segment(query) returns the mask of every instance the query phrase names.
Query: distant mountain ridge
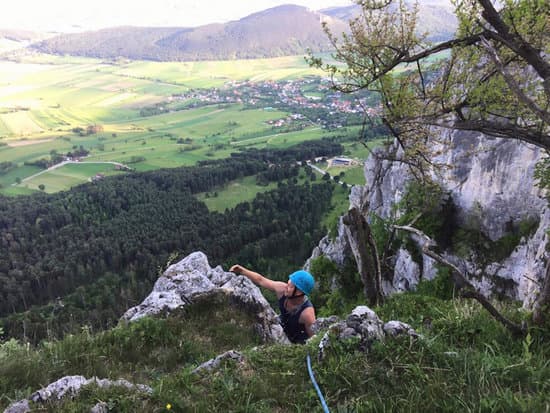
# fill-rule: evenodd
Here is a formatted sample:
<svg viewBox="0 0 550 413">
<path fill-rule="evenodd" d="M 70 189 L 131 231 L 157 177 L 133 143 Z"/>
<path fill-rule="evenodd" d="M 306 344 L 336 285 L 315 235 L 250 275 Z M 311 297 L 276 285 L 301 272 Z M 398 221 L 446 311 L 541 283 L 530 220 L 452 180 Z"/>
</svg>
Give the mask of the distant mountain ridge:
<svg viewBox="0 0 550 413">
<path fill-rule="evenodd" d="M 174 27 L 170 28 L 134 27 L 117 27 L 82 33 L 64 34 L 33 44 L 31 48 L 47 53 L 116 59 L 120 57 L 141 60 L 169 61 L 222 60 L 260 58 L 304 54 L 308 49 L 314 52 L 326 52 L 332 50 L 332 46 L 322 29 L 322 23 L 326 22 L 334 34 L 342 33 L 348 29 L 347 19 L 358 12 L 359 6 L 326 9 L 326 12 L 316 12 L 301 6 L 291 5 L 283 5 L 252 14 L 239 20 L 221 24 L 211 24 L 193 28 Z M 453 31 L 455 26 L 447 24 L 453 15 L 445 12 L 443 6 L 438 9 L 435 19 L 440 27 Z"/>
<path fill-rule="evenodd" d="M 441 2 L 436 0 L 425 0 L 419 3 L 418 25 L 421 32 L 430 32 L 429 39 L 435 41 L 448 40 L 453 34 L 457 27 L 458 23 L 452 7 L 450 3 Z M 348 6 L 327 8 L 319 11 L 328 16 L 344 21 L 348 21 L 359 16 L 361 12 L 361 7 L 355 4 Z"/>
<path fill-rule="evenodd" d="M 27 30 L 5 29 L 0 29 L 0 53 L 1 53 L 26 47 L 32 43 L 42 41 L 52 37 L 53 33 L 36 32 Z"/>
<path fill-rule="evenodd" d="M 211 24 L 194 28 L 160 28 L 126 27 L 110 28 L 97 31 L 73 34 L 64 34 L 31 46 L 41 52 L 105 58 L 125 57 L 133 59 L 182 61 L 189 60 L 219 60 L 257 58 L 302 54 L 307 49 L 317 52 L 330 50 L 331 46 L 322 29 L 321 22 L 326 20 L 335 32 L 346 31 L 347 24 L 342 20 L 323 15 L 300 6 L 284 5 L 253 14 L 242 19 L 222 24 Z"/>
</svg>

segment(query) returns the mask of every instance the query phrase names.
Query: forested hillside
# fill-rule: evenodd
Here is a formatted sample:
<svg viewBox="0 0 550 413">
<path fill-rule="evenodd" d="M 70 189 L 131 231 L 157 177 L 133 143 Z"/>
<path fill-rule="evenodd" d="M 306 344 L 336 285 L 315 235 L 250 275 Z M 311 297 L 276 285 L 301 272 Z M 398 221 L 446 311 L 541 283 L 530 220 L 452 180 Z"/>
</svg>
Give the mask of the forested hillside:
<svg viewBox="0 0 550 413">
<path fill-rule="evenodd" d="M 361 10 L 360 6 L 338 7 L 315 12 L 304 7 L 289 4 L 258 12 L 236 21 L 221 24 L 211 24 L 194 28 L 115 27 L 92 32 L 60 35 L 33 45 L 33 48 L 45 53 L 62 54 L 115 59 L 121 57 L 143 60 L 168 61 L 221 60 L 261 58 L 303 54 L 308 50 L 315 52 L 325 52 L 333 50 L 333 46 L 323 31 L 321 23 L 326 23 L 334 33 L 339 34 L 348 31 L 347 20 L 358 16 Z M 450 37 L 457 25 L 456 19 L 447 6 L 421 3 L 420 8 L 420 30 L 432 32 L 432 40 L 438 40 Z"/>
<path fill-rule="evenodd" d="M 308 256 L 312 247 L 326 233 L 319 225 L 322 215 L 329 209 L 333 186 L 329 183 L 310 184 L 306 176 L 305 185 L 297 185 L 298 166 L 296 161 L 342 153 L 342 145 L 328 141 L 316 141 L 283 150 L 256 150 L 236 154 L 225 160 L 202 162 L 196 167 L 169 169 L 109 178 L 53 195 L 38 194 L 34 196 L 1 199 L 0 208 L 0 315 L 4 317 L 4 329 L 9 335 L 26 337 L 33 340 L 74 330 L 84 323 L 97 327 L 105 327 L 115 323 L 122 312 L 148 293 L 160 267 L 165 265 L 171 253 L 182 255 L 198 250 L 205 251 L 214 263 L 242 262 L 272 273 L 284 273 L 294 266 L 300 266 Z M 257 175 L 260 181 L 279 181 L 279 187 L 223 213 L 212 213 L 192 194 L 210 190 L 239 177 Z"/>
<path fill-rule="evenodd" d="M 77 34 L 64 34 L 32 46 L 43 52 L 57 54 L 65 54 L 104 58 L 126 57 L 131 59 L 188 61 L 193 60 L 218 60 L 271 57 L 302 54 L 309 48 L 315 52 L 331 50 L 331 45 L 322 30 L 320 22 L 325 20 L 337 33 L 346 30 L 346 24 L 338 19 L 324 16 L 300 6 L 287 5 L 277 7 L 250 15 L 240 20 L 221 24 L 211 24 L 194 28 L 149 28 L 121 27 Z"/>
</svg>

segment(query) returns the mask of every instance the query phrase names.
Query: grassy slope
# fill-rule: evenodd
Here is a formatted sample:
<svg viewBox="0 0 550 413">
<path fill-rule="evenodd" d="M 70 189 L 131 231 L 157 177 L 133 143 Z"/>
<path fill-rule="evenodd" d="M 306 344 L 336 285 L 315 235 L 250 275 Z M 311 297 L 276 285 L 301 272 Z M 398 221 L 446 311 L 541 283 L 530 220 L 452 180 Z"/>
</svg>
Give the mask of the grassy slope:
<svg viewBox="0 0 550 413">
<path fill-rule="evenodd" d="M 474 302 L 455 299 L 446 301 L 420 294 L 407 293 L 395 296 L 376 311 L 383 320 L 400 319 L 408 322 L 424 336 L 420 340 L 394 339 L 373 346 L 368 354 L 357 351 L 357 343 L 351 342 L 330 347 L 323 362 L 316 360 L 318 336 L 305 346 L 256 345 L 250 318 L 225 302 L 207 303 L 180 316 L 161 320 L 146 319 L 127 327 L 123 326 L 95 335 L 84 329 L 81 334 L 31 348 L 12 342 L 0 344 L 0 408 L 65 375 L 76 374 L 114 379 L 123 377 L 133 382 L 151 385 L 155 392 L 150 396 L 113 388 L 109 390 L 89 388 L 76 398 L 48 404 L 48 411 L 68 412 L 87 411 L 100 400 L 107 401 L 115 412 L 165 411 L 168 403 L 173 411 L 311 412 L 322 411 L 305 367 L 305 355 L 310 352 L 316 378 L 332 411 L 420 411 L 425 412 L 488 411 L 511 411 L 522 412 L 545 411 L 550 403 L 550 368 L 548 361 L 549 348 L 539 331 L 533 330 L 527 339 L 513 338 Z M 239 349 L 247 358 L 243 365 L 227 363 L 215 374 L 193 375 L 190 371 L 200 363 L 230 348 Z M 509 315 L 517 317 L 517 309 L 508 304 L 500 306 Z"/>
</svg>

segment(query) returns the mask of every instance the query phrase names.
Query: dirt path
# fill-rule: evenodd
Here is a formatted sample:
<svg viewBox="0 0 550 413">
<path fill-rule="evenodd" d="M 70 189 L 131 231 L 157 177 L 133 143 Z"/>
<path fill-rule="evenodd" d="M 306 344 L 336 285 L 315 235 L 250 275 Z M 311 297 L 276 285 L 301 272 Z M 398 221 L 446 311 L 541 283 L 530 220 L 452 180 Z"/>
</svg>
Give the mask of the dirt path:
<svg viewBox="0 0 550 413">
<path fill-rule="evenodd" d="M 28 140 L 21 140 L 13 142 L 6 142 L 9 147 L 18 147 L 31 145 L 43 143 L 52 141 L 55 139 L 51 138 L 49 139 Z"/>
</svg>

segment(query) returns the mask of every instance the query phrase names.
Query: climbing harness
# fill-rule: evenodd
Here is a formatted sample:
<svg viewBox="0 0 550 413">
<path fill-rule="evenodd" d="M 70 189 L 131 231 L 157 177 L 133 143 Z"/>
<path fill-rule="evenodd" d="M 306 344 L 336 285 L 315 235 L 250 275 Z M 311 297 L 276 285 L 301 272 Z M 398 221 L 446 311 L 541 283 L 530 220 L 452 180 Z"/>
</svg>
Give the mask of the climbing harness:
<svg viewBox="0 0 550 413">
<path fill-rule="evenodd" d="M 306 359 L 307 366 L 310 378 L 312 382 L 320 400 L 324 411 L 326 413 L 330 413 L 328 407 L 320 389 L 314 377 L 314 375 L 313 371 L 311 367 L 311 361 L 309 353 L 308 352 Z"/>
</svg>

